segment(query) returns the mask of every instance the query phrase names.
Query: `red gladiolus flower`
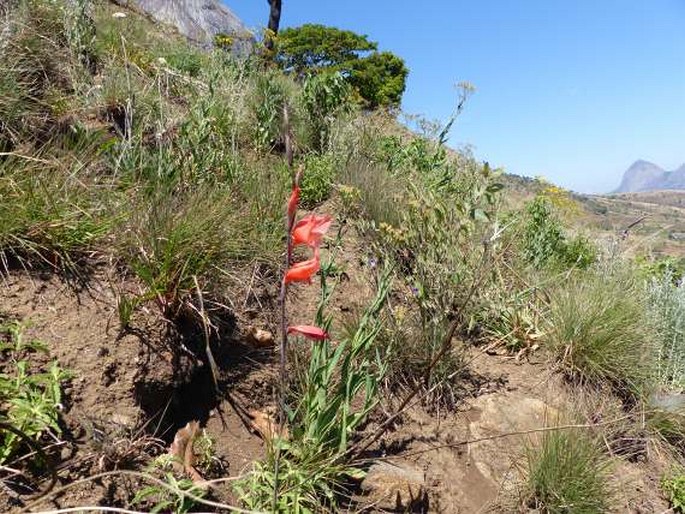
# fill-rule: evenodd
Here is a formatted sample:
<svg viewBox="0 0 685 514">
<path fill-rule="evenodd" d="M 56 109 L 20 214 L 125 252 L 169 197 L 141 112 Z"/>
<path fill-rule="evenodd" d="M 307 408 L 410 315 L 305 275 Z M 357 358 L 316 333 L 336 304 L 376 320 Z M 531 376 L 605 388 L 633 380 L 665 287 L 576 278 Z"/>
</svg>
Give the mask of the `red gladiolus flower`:
<svg viewBox="0 0 685 514">
<path fill-rule="evenodd" d="M 324 235 L 330 227 L 332 223 L 332 218 L 328 215 L 322 215 L 320 216 L 311 214 L 301 219 L 295 226 L 292 233 L 292 238 L 293 246 L 304 244 L 313 247 L 319 246 Z"/>
<path fill-rule="evenodd" d="M 293 220 L 297 210 L 299 200 L 300 190 L 299 185 L 294 185 L 291 195 L 288 202 L 287 209 L 287 214 L 289 219 Z"/>
<path fill-rule="evenodd" d="M 287 330 L 288 334 L 296 333 L 312 340 L 321 341 L 329 338 L 329 334 L 321 328 L 315 326 L 299 325 L 297 326 L 290 326 Z"/>
<path fill-rule="evenodd" d="M 284 279 L 285 283 L 287 284 L 291 282 L 311 282 L 311 277 L 315 275 L 320 268 L 320 261 L 318 249 L 316 247 L 314 257 L 308 260 L 296 263 L 289 268 L 286 273 Z"/>
</svg>

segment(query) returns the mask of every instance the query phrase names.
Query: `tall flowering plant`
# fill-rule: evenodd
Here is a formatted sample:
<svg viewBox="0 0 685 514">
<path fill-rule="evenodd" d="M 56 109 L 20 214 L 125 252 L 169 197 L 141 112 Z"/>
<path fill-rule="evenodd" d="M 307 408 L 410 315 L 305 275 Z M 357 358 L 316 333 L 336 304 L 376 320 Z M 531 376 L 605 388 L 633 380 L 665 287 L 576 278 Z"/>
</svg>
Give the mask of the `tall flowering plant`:
<svg viewBox="0 0 685 514">
<path fill-rule="evenodd" d="M 281 386 L 285 385 L 286 363 L 286 358 L 289 334 L 296 334 L 315 341 L 321 341 L 329 338 L 328 333 L 321 327 L 306 325 L 289 326 L 287 322 L 287 308 L 286 303 L 289 284 L 300 282 L 311 284 L 312 278 L 321 268 L 320 247 L 324 236 L 331 226 L 332 220 L 329 215 L 319 215 L 311 214 L 303 217 L 297 222 L 297 215 L 300 192 L 299 183 L 300 175 L 298 171 L 293 181 L 292 191 L 287 204 L 286 220 L 287 230 L 287 241 L 285 271 L 282 279 L 280 300 L 281 308 L 281 336 L 280 359 Z M 305 246 L 312 250 L 312 257 L 303 261 L 292 263 L 293 249 L 298 246 Z"/>
<path fill-rule="evenodd" d="M 298 218 L 299 176 L 296 176 L 287 206 L 287 246 L 285 267 L 281 283 L 281 342 L 280 417 L 278 430 L 272 439 L 267 464 L 256 463 L 255 471 L 236 486 L 246 506 L 259 512 L 271 508 L 270 512 L 320 512 L 322 498 L 331 504 L 336 501 L 335 486 L 350 477 L 360 477 L 363 472 L 345 461 L 351 438 L 377 402 L 377 389 L 385 371 L 385 365 L 374 347 L 374 341 L 381 329 L 381 313 L 390 288 L 392 271 L 387 265 L 378 278 L 376 295 L 364 311 L 354 332 L 333 343 L 326 329 L 332 320 L 323 313 L 335 287 L 327 284 L 335 267 L 332 261 L 322 264 L 320 253 L 321 242 L 332 224 L 331 216 L 311 214 Z M 289 325 L 287 319 L 287 292 L 291 284 L 300 282 L 309 283 L 320 270 L 321 298 L 315 317 L 315 325 Z M 294 386 L 294 408 L 286 408 L 286 359 L 289 335 L 304 337 L 314 341 L 302 379 Z M 303 260 L 293 263 L 294 247 L 304 247 L 310 255 Z M 288 430 L 282 430 L 287 417 Z"/>
</svg>

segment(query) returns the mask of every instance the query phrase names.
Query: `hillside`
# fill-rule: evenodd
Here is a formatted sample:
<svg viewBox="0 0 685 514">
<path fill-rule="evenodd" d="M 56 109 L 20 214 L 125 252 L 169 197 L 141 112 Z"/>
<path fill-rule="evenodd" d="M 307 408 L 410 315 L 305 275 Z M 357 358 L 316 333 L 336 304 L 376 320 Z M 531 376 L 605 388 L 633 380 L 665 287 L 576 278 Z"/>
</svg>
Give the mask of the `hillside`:
<svg viewBox="0 0 685 514">
<path fill-rule="evenodd" d="M 685 480 L 685 311 L 683 241 L 668 236 L 685 228 L 675 196 L 577 196 L 551 184 L 502 174 L 467 153 L 443 147 L 450 125 L 437 137 L 412 134 L 385 110 L 369 111 L 339 73 L 290 76 L 260 54 L 240 58 L 220 48 L 204 49 L 140 10 L 105 1 L 83 4 L 66 0 L 16 0 L 0 20 L 0 424 L 0 512 L 229 512 L 606 513 L 660 514 L 677 507 Z"/>
</svg>

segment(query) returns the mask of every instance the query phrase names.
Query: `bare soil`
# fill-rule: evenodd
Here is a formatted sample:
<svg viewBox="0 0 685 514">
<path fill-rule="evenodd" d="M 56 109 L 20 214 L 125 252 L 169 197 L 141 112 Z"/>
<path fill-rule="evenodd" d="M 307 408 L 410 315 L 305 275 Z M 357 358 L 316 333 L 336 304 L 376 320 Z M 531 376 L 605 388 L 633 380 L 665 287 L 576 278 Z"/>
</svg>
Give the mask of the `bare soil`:
<svg viewBox="0 0 685 514">
<path fill-rule="evenodd" d="M 120 470 L 144 470 L 151 458 L 167 450 L 177 430 L 192 420 L 198 420 L 215 442 L 216 467 L 211 478 L 238 476 L 264 454 L 264 445 L 247 420 L 250 411 L 267 411 L 274 406 L 275 349 L 253 347 L 246 336 L 251 325 L 275 332 L 271 313 L 275 291 L 246 274 L 244 291 L 234 319 L 227 323 L 215 344 L 221 394 L 215 393 L 208 368 L 191 355 L 203 347 L 201 333 L 185 333 L 163 320 L 152 305 L 135 314 L 131 330 L 120 331 L 117 310 L 117 289 L 134 287 L 131 283 L 112 287 L 114 270 L 100 265 L 85 285 L 72 284 L 52 273 L 15 271 L 6 276 L 0 292 L 0 315 L 30 323 L 28 334 L 47 343 L 52 357 L 74 373 L 65 390 L 63 442 L 52 450 L 60 477 L 54 491 L 67 488 L 34 504 L 28 496 L 0 495 L 0 512 L 26 512 L 87 505 L 125 506 L 142 484 L 138 478 L 120 475 L 79 482 L 99 473 Z M 534 354 L 529 361 L 485 354 L 480 349 L 468 348 L 469 378 L 463 400 L 454 412 L 412 407 L 371 451 L 366 465 L 379 459 L 408 464 L 424 472 L 428 498 L 413 511 L 455 513 L 524 512 L 525 447 L 535 443 L 535 430 L 551 425 L 568 400 L 568 388 L 541 357 Z M 357 314 L 374 291 L 369 278 L 374 264 L 360 240 L 350 233 L 337 259 L 344 276 L 330 306 L 338 320 Z M 622 504 L 616 506 L 615 513 L 662 513 L 669 507 L 658 490 L 659 466 L 644 460 L 617 460 L 615 472 Z M 294 287 L 290 308 L 295 322 L 309 321 L 318 299 L 318 288 Z M 229 485 L 223 484 L 211 493 L 216 500 L 236 504 Z M 372 430 L 397 401 L 387 399 L 367 430 Z M 532 435 L 500 436 L 512 432 L 528 432 Z"/>
</svg>

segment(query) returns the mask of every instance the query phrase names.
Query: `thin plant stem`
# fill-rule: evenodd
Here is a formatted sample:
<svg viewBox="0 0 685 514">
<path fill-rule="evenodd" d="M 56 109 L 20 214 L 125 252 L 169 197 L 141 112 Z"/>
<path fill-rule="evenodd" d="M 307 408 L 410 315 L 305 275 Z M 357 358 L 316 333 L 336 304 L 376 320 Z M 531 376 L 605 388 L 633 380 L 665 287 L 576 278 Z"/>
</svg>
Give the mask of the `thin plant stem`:
<svg viewBox="0 0 685 514">
<path fill-rule="evenodd" d="M 204 306 L 203 296 L 196 276 L 193 274 L 193 278 L 199 304 L 199 310 L 197 309 L 202 321 L 205 343 L 205 351 L 210 367 L 214 387 L 217 395 L 221 394 L 220 393 L 218 381 L 218 368 L 211 349 L 210 340 L 210 332 L 209 321 Z"/>
<path fill-rule="evenodd" d="M 288 286 L 285 279 L 285 275 L 291 264 L 293 247 L 291 237 L 297 213 L 286 212 L 286 243 L 285 266 L 282 279 L 279 300 L 281 309 L 280 316 L 281 339 L 280 350 L 280 368 L 278 390 L 278 400 L 279 410 L 278 429 L 275 437 L 278 438 L 283 431 L 286 419 L 285 397 L 286 389 L 286 356 L 288 345 L 287 320 L 287 308 L 286 303 Z M 274 469 L 274 485 L 272 505 L 272 511 L 276 512 L 278 497 L 279 478 L 281 450 L 280 443 L 276 443 Z M 293 175 L 292 190 L 298 189 L 301 170 Z M 288 164 L 292 167 L 292 160 L 290 156 Z M 285 115 L 287 123 L 287 109 L 285 109 Z M 289 127 L 284 131 L 289 135 Z M 290 140 L 288 135 L 285 140 Z"/>
<path fill-rule="evenodd" d="M 227 504 L 208 500 L 196 495 L 189 491 L 183 490 L 153 476 L 149 474 L 130 470 L 118 470 L 114 471 L 104 472 L 74 481 L 62 487 L 52 490 L 44 495 L 46 498 L 37 498 L 26 506 L 26 512 L 33 511 L 36 506 L 44 502 L 49 498 L 55 497 L 72 488 L 87 483 L 100 480 L 106 477 L 123 476 L 127 476 L 141 479 L 154 484 L 178 495 L 181 495 L 197 503 L 217 509 L 246 514 L 252 514 L 256 511 L 251 511 L 232 506 Z"/>
</svg>

